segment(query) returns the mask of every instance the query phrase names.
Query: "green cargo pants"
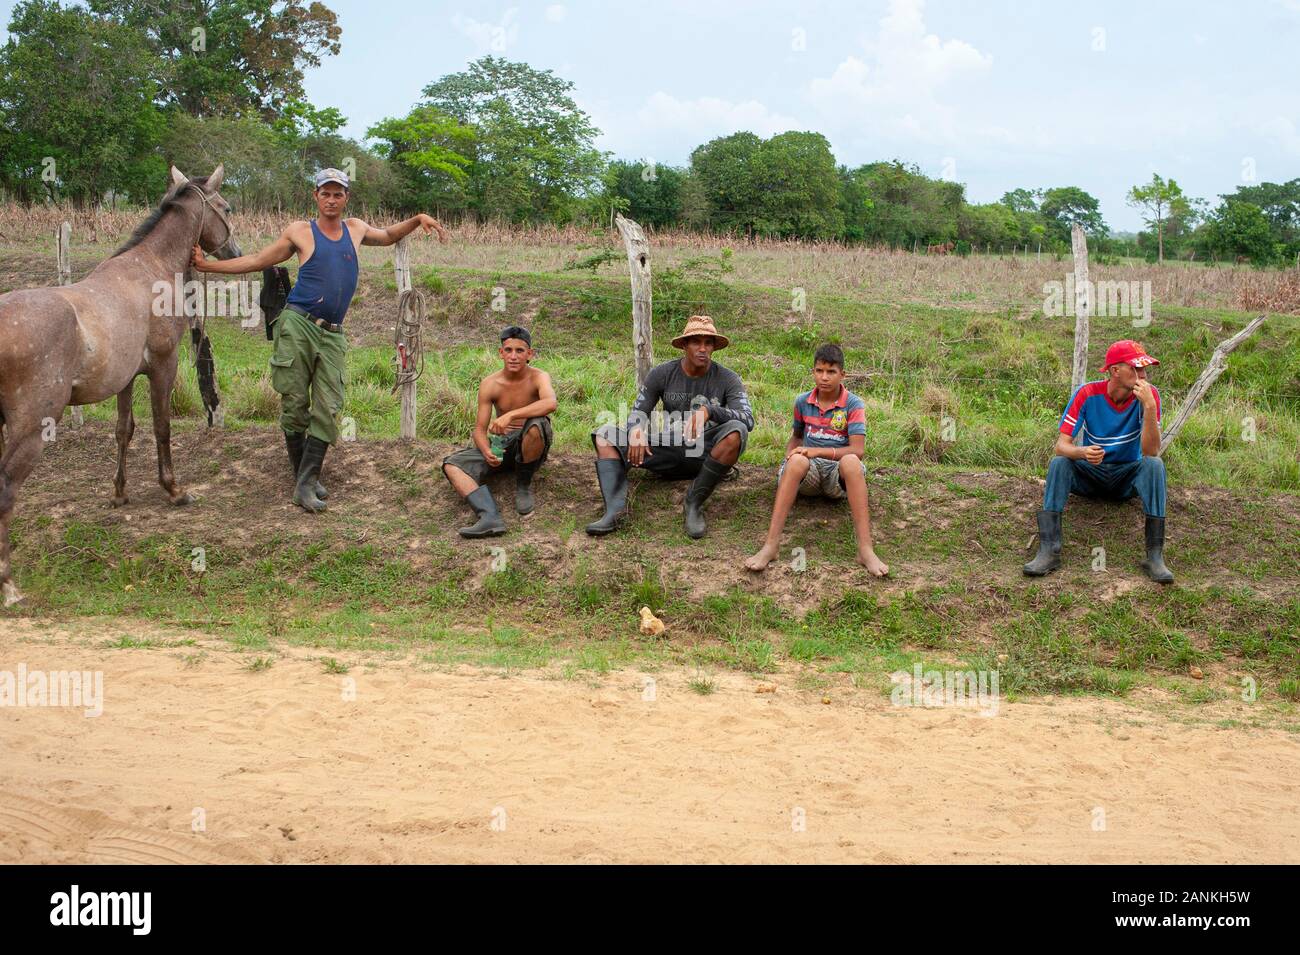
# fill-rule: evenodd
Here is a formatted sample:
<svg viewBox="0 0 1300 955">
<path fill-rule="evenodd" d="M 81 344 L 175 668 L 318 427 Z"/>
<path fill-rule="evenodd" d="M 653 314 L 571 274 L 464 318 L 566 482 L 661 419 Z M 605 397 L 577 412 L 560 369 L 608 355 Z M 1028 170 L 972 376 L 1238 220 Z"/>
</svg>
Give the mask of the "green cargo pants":
<svg viewBox="0 0 1300 955">
<path fill-rule="evenodd" d="M 287 432 L 309 434 L 328 444 L 334 444 L 338 438 L 338 418 L 344 399 L 346 368 L 346 340 L 343 332 L 329 332 L 315 325 L 297 313 L 286 309 L 275 323 L 274 348 L 270 363 L 272 386 L 282 397 L 281 428 Z"/>
</svg>

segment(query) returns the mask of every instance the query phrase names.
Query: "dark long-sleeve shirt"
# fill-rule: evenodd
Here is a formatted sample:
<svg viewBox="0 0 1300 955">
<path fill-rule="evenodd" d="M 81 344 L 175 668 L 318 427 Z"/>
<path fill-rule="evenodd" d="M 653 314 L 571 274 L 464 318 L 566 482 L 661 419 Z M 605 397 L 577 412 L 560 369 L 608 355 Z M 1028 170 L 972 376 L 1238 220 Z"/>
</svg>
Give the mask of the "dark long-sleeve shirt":
<svg viewBox="0 0 1300 955">
<path fill-rule="evenodd" d="M 665 412 L 674 413 L 684 420 L 702 401 L 707 402 L 710 424 L 717 425 L 734 420 L 742 423 L 751 431 L 755 425 L 752 410 L 741 378 L 734 372 L 712 361 L 707 374 L 697 378 L 687 375 L 682 369 L 680 359 L 674 359 L 656 366 L 649 372 L 632 408 L 648 419 L 656 405 L 661 403 Z"/>
</svg>

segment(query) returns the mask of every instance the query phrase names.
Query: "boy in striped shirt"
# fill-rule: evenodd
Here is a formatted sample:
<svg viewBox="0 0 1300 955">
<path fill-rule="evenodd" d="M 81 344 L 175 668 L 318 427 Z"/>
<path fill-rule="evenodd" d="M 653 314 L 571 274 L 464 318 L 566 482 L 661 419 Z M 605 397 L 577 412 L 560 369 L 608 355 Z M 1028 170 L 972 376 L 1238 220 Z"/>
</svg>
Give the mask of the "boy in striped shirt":
<svg viewBox="0 0 1300 955">
<path fill-rule="evenodd" d="M 762 572 L 778 554 L 781 533 L 796 496 L 822 496 L 835 500 L 848 498 L 858 545 L 857 560 L 876 577 L 888 575 L 888 567 L 875 555 L 871 533 L 867 489 L 863 462 L 865 439 L 865 413 L 862 399 L 848 391 L 844 384 L 844 356 L 842 350 L 835 344 L 824 344 L 815 352 L 813 372 L 816 388 L 795 398 L 792 433 L 786 445 L 786 459 L 778 474 L 778 486 L 767 537 L 759 551 L 744 562 L 747 569 Z"/>
<path fill-rule="evenodd" d="M 1159 392 L 1148 382 L 1146 367 L 1159 364 L 1138 342 L 1123 340 L 1109 347 L 1102 370 L 1108 377 L 1078 387 L 1059 421 L 1056 454 L 1049 467 L 1043 509 L 1038 515 L 1040 546 L 1037 556 L 1023 567 L 1027 576 L 1043 576 L 1060 567 L 1061 515 L 1070 494 L 1114 500 L 1140 497 L 1146 517 L 1145 532 L 1147 558 L 1141 565 L 1148 576 L 1158 583 L 1170 583 L 1174 579 L 1163 558 L 1166 493 L 1166 475 L 1163 461 L 1158 457 L 1161 440 L 1159 423 L 1161 414 Z M 1081 443 L 1075 444 L 1075 435 L 1081 435 Z"/>
</svg>

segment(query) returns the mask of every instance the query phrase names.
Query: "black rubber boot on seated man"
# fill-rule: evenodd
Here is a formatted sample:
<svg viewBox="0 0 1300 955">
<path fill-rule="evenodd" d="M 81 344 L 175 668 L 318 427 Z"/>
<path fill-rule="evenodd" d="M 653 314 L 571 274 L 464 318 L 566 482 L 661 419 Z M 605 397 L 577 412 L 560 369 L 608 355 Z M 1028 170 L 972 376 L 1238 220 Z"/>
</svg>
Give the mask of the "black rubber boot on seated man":
<svg viewBox="0 0 1300 955">
<path fill-rule="evenodd" d="M 317 481 L 323 462 L 324 457 L 329 445 L 314 436 L 308 435 L 304 443 L 297 484 L 293 496 L 294 503 L 313 513 L 326 511 L 326 505 L 315 492 Z"/>
<path fill-rule="evenodd" d="M 703 538 L 707 529 L 702 506 L 716 487 L 717 483 L 731 470 L 731 466 L 723 464 L 712 457 L 708 457 L 687 492 L 684 504 L 685 526 L 687 535 L 694 539 Z"/>
<path fill-rule="evenodd" d="M 516 466 L 516 483 L 515 506 L 516 512 L 522 516 L 530 514 L 534 510 L 535 504 L 532 486 L 532 481 L 538 467 L 536 463 L 521 463 Z"/>
<path fill-rule="evenodd" d="M 1147 516 L 1145 522 L 1145 540 L 1147 556 L 1141 566 L 1149 578 L 1158 583 L 1165 584 L 1173 582 L 1174 576 L 1164 562 L 1163 549 L 1165 538 L 1165 518 Z"/>
<path fill-rule="evenodd" d="M 301 469 L 301 461 L 305 439 L 305 433 L 285 432 L 286 445 L 295 481 Z M 316 497 L 321 500 L 326 500 L 329 496 L 327 491 L 318 479 L 315 486 Z"/>
<path fill-rule="evenodd" d="M 601 536 L 611 533 L 627 518 L 627 491 L 628 487 L 626 469 L 620 459 L 600 459 L 596 460 L 596 471 L 606 510 L 602 518 L 586 526 L 586 532 L 593 536 Z"/>
<path fill-rule="evenodd" d="M 479 538 L 491 536 L 499 536 L 505 533 L 507 529 L 489 489 L 485 486 L 479 486 L 465 498 L 480 519 L 473 525 L 461 528 L 457 531 L 463 538 Z"/>
<path fill-rule="evenodd" d="M 1061 544 L 1061 522 L 1062 512 L 1039 510 L 1037 517 L 1040 541 L 1038 553 L 1034 559 L 1023 566 L 1023 573 L 1028 576 L 1043 576 L 1059 568 Z"/>
</svg>

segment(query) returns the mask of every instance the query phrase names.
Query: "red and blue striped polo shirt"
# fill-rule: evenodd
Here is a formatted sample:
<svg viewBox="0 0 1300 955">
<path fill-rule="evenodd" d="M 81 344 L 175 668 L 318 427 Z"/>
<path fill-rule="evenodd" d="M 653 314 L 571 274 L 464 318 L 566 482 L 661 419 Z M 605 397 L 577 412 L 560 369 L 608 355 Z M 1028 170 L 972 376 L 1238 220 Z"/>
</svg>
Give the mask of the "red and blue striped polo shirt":
<svg viewBox="0 0 1300 955">
<path fill-rule="evenodd" d="M 799 395 L 794 401 L 793 431 L 796 436 L 802 436 L 804 447 L 847 447 L 849 435 L 865 435 L 865 408 L 863 400 L 850 392 L 843 384 L 838 398 L 830 407 L 822 408 L 816 402 L 816 389 Z"/>
<path fill-rule="evenodd" d="M 1105 450 L 1104 463 L 1124 463 L 1138 460 L 1142 457 L 1141 436 L 1143 425 L 1143 412 L 1141 403 L 1134 394 L 1122 405 L 1113 404 L 1107 392 L 1107 381 L 1102 380 L 1085 383 L 1076 390 L 1060 420 L 1059 430 L 1074 437 L 1082 427 L 1082 445 L 1098 445 Z M 1156 401 L 1156 421 L 1160 422 L 1160 398 L 1157 389 L 1152 386 Z"/>
</svg>

